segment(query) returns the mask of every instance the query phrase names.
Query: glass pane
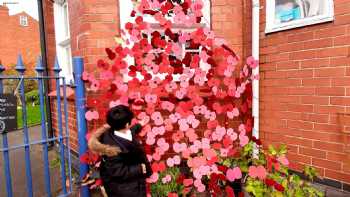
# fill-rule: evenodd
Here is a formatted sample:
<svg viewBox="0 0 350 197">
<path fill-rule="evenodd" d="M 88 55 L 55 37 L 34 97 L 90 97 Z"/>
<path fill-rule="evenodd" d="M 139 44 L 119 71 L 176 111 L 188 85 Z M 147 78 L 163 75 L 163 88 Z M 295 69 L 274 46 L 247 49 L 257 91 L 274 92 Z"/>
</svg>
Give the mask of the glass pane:
<svg viewBox="0 0 350 197">
<path fill-rule="evenodd" d="M 66 52 L 66 64 L 67 62 L 66 69 L 67 69 L 66 73 L 69 75 L 71 75 L 73 73 L 72 66 L 71 51 L 71 47 L 69 46 L 65 48 Z"/>
<path fill-rule="evenodd" d="M 275 9 L 275 23 L 284 23 L 309 17 L 312 17 L 327 14 L 327 0 L 276 0 Z"/>
<path fill-rule="evenodd" d="M 63 7 L 63 12 L 64 28 L 64 32 L 65 38 L 69 38 L 70 37 L 69 32 L 69 24 L 68 11 L 68 7 L 66 3 Z"/>
</svg>

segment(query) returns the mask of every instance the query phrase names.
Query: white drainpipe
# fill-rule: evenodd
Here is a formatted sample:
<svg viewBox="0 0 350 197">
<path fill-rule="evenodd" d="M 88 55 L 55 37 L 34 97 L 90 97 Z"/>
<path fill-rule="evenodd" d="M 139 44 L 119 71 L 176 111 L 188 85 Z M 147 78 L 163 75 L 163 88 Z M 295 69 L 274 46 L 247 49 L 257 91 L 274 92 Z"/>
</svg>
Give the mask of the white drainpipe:
<svg viewBox="0 0 350 197">
<path fill-rule="evenodd" d="M 260 21 L 259 17 L 260 11 L 260 4 L 259 0 L 252 0 L 252 50 L 252 54 L 254 58 L 258 60 L 259 58 L 259 45 Z M 254 119 L 254 126 L 253 130 L 252 135 L 259 139 L 259 80 L 254 80 L 253 83 L 253 111 L 252 111 Z M 258 67 L 253 70 L 253 75 L 258 75 L 259 73 L 259 67 Z M 258 151 L 256 148 L 254 151 L 255 155 L 257 155 Z"/>
</svg>

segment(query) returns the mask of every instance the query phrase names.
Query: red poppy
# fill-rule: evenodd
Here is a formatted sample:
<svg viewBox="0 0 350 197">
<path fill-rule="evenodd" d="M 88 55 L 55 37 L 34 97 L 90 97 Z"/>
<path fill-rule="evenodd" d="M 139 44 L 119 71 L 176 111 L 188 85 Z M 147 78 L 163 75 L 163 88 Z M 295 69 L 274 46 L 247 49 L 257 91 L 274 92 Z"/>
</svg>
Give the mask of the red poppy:
<svg viewBox="0 0 350 197">
<path fill-rule="evenodd" d="M 283 192 L 284 191 L 284 187 L 280 184 L 276 182 L 274 185 L 274 188 L 278 191 Z"/>
<path fill-rule="evenodd" d="M 227 197 L 235 197 L 234 190 L 231 188 L 233 187 L 227 186 L 225 187 L 225 191 L 227 195 Z"/>
<path fill-rule="evenodd" d="M 218 170 L 224 173 L 226 173 L 226 172 L 228 169 L 229 168 L 223 165 L 218 165 Z"/>
<path fill-rule="evenodd" d="M 268 186 L 274 186 L 276 182 L 272 179 L 267 178 L 266 177 L 265 182 Z"/>
<path fill-rule="evenodd" d="M 182 174 L 180 174 L 176 180 L 177 184 L 182 184 L 184 179 L 187 178 Z"/>
<path fill-rule="evenodd" d="M 109 59 L 111 60 L 115 59 L 116 55 L 110 48 L 105 48 L 105 50 L 107 54 Z"/>
</svg>

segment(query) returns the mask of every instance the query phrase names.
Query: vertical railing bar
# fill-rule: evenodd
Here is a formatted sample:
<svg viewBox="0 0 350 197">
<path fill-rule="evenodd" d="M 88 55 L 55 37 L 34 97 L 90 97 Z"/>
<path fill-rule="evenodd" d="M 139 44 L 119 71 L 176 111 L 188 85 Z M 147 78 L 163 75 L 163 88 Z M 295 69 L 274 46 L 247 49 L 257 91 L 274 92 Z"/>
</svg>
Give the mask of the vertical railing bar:
<svg viewBox="0 0 350 197">
<path fill-rule="evenodd" d="M 26 108 L 25 91 L 24 81 L 22 78 L 19 83 L 20 83 L 20 96 L 22 104 L 22 116 L 23 124 L 24 140 L 24 144 L 28 144 L 29 142 L 29 137 L 27 125 L 27 112 Z M 30 150 L 30 146 L 25 146 L 25 151 L 26 169 L 27 189 L 28 195 L 29 197 L 33 197 L 32 177 L 31 169 Z M 18 59 L 17 65 L 15 69 L 19 72 L 20 76 L 22 77 L 24 76 L 25 68 L 21 56 L 19 56 Z"/>
<path fill-rule="evenodd" d="M 69 192 L 72 192 L 72 181 L 71 164 L 71 160 L 70 143 L 70 138 L 68 124 L 68 111 L 67 102 L 66 85 L 65 78 L 63 78 L 63 94 L 64 106 L 65 124 L 65 136 L 69 136 L 66 138 L 67 148 L 68 165 L 68 169 L 69 183 Z"/>
<path fill-rule="evenodd" d="M 56 83 L 57 103 L 57 115 L 58 123 L 59 135 L 60 137 L 63 136 L 62 118 L 61 99 L 60 79 L 56 79 Z M 59 140 L 60 151 L 61 171 L 61 182 L 64 195 L 65 194 L 67 193 L 66 182 L 65 162 L 64 145 L 63 140 L 61 137 Z M 59 66 L 57 58 L 56 59 L 54 68 L 55 76 L 58 77 L 61 70 Z"/>
<path fill-rule="evenodd" d="M 82 75 L 84 68 L 83 58 L 79 57 L 74 57 L 73 59 L 74 71 L 74 79 L 76 87 L 75 96 L 76 107 L 77 125 L 78 134 L 79 154 L 79 159 L 87 150 L 87 143 L 86 138 L 87 128 L 85 116 L 86 109 L 85 108 L 85 104 L 86 100 L 85 95 L 85 86 L 83 81 L 82 80 Z M 79 170 L 80 181 L 82 180 L 84 176 L 88 173 L 88 165 L 86 164 L 80 163 Z M 86 197 L 90 196 L 89 192 L 89 188 L 86 186 L 82 186 L 80 190 L 80 196 L 82 197 Z"/>
<path fill-rule="evenodd" d="M 7 197 L 13 197 L 12 182 L 10 167 L 10 163 L 9 152 L 10 151 L 6 150 L 3 153 L 4 167 L 4 171 L 6 183 L 6 187 Z M 0 63 L 0 94 L 4 93 L 3 92 L 3 87 L 2 72 L 5 70 L 4 65 L 3 67 Z M 3 133 L 2 134 L 3 147 L 4 149 L 8 149 L 8 140 L 7 133 L 5 132 Z"/>
<path fill-rule="evenodd" d="M 42 76 L 44 71 L 44 68 L 42 64 L 41 58 L 40 56 L 38 60 L 37 67 L 34 69 L 37 71 L 38 79 L 39 99 L 40 105 L 41 121 L 41 125 L 42 133 L 41 131 L 42 137 L 41 135 L 42 139 L 43 143 L 42 142 L 43 153 L 44 167 L 45 185 L 47 196 L 50 197 L 52 196 L 51 191 L 50 169 L 49 166 L 48 145 L 47 137 L 46 122 L 46 121 L 44 105 L 46 104 L 44 100 L 44 96 L 43 92 L 44 90 L 43 83 L 43 79 L 39 77 Z"/>
</svg>

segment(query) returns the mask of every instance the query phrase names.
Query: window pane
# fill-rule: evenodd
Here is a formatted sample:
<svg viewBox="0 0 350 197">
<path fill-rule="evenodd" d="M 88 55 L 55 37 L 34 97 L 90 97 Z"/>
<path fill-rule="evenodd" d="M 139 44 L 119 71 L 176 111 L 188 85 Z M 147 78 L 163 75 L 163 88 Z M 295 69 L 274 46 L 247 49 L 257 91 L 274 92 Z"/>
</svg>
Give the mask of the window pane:
<svg viewBox="0 0 350 197">
<path fill-rule="evenodd" d="M 300 19 L 322 15 L 327 14 L 327 4 L 326 0 L 276 0 L 275 3 L 276 1 L 275 7 L 276 5 L 275 14 L 275 23 L 284 23 Z"/>
<path fill-rule="evenodd" d="M 68 11 L 68 7 L 66 3 L 63 7 L 63 16 L 64 28 L 64 32 L 65 38 L 66 38 L 70 37 L 69 32 L 69 24 Z"/>
<path fill-rule="evenodd" d="M 71 51 L 71 47 L 69 46 L 65 48 L 66 64 L 67 64 L 66 67 L 66 72 L 69 76 L 70 75 L 73 73 L 72 66 Z"/>
<path fill-rule="evenodd" d="M 20 16 L 20 25 L 23 26 L 28 26 L 28 17 L 26 16 Z"/>
</svg>

